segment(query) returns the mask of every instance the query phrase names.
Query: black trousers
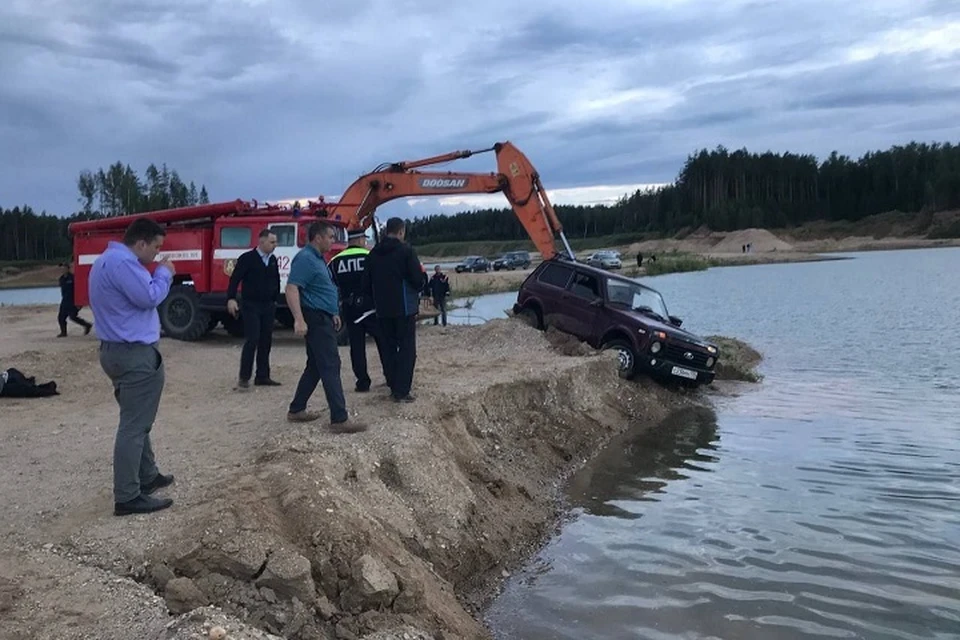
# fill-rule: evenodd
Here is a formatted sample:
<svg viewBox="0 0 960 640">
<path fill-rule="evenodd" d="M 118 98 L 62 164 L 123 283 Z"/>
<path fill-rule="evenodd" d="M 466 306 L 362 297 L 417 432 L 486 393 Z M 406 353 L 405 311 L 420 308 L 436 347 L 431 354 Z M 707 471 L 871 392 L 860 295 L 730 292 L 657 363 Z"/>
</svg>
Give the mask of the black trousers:
<svg viewBox="0 0 960 640">
<path fill-rule="evenodd" d="M 253 371 L 254 355 L 256 355 L 256 379 L 263 380 L 270 378 L 270 364 L 269 359 L 272 343 L 273 330 L 275 319 L 276 304 L 272 302 L 244 301 L 241 304 L 241 317 L 244 328 L 245 342 L 242 350 L 239 376 L 240 380 L 249 380 Z"/>
<path fill-rule="evenodd" d="M 333 325 L 332 316 L 321 311 L 303 308 L 303 316 L 308 328 L 305 338 L 307 362 L 298 384 L 294 398 L 289 407 L 290 413 L 298 413 L 304 410 L 318 383 L 322 383 L 329 409 L 332 423 L 345 422 L 348 417 L 340 374 L 341 364 L 337 342 L 337 333 Z"/>
<path fill-rule="evenodd" d="M 379 318 L 379 324 L 382 335 L 384 364 L 389 375 L 388 379 L 394 397 L 403 397 L 409 394 L 411 390 L 416 358 L 416 315 L 411 316 L 391 318 Z"/>
<path fill-rule="evenodd" d="M 375 341 L 381 362 L 383 373 L 389 387 L 390 385 L 391 377 L 387 368 L 384 352 L 384 345 L 379 325 L 374 316 L 368 316 L 358 324 L 354 323 L 362 314 L 362 310 L 358 310 L 345 306 L 343 310 L 343 320 L 347 325 L 352 370 L 356 379 L 356 390 L 368 390 L 371 385 L 371 379 L 369 375 L 366 351 L 366 336 L 371 336 Z"/>
<path fill-rule="evenodd" d="M 67 328 L 66 320 L 69 319 L 73 322 L 85 328 L 92 326 L 89 322 L 79 317 L 80 308 L 70 303 L 62 301 L 59 308 L 58 318 L 57 318 L 61 334 L 67 334 Z"/>
</svg>

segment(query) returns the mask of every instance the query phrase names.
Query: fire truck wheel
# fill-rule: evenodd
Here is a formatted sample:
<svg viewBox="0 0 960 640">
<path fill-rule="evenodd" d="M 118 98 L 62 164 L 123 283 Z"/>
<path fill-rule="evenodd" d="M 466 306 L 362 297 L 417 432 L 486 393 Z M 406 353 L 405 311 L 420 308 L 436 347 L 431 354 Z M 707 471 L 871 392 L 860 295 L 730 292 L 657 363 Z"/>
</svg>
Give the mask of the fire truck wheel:
<svg viewBox="0 0 960 640">
<path fill-rule="evenodd" d="M 210 320 L 209 313 L 200 308 L 198 295 L 192 286 L 182 285 L 176 285 L 171 288 L 167 297 L 158 308 L 161 324 L 167 336 L 175 339 L 187 341 L 195 341 L 204 335 L 207 331 Z"/>
</svg>

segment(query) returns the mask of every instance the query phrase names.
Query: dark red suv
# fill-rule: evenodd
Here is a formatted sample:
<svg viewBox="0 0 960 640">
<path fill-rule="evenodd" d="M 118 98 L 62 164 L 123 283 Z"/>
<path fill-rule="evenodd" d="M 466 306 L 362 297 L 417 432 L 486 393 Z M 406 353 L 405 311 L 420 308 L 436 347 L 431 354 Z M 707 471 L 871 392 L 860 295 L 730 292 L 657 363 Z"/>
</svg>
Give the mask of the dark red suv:
<svg viewBox="0 0 960 640">
<path fill-rule="evenodd" d="M 718 347 L 680 328 L 682 321 L 669 313 L 659 292 L 634 280 L 583 264 L 555 258 L 541 263 L 522 284 L 513 310 L 516 315 L 539 329 L 553 328 L 575 336 L 597 349 L 612 349 L 617 350 L 620 376 L 627 379 L 643 371 L 655 377 L 671 379 L 692 387 L 714 381 Z"/>
</svg>

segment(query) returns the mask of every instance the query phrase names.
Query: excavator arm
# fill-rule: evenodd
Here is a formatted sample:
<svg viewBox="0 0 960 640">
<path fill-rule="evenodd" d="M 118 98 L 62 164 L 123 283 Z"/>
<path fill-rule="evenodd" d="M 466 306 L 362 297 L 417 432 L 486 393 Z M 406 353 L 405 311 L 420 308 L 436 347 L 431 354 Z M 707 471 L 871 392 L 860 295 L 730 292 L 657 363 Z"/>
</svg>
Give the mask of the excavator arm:
<svg viewBox="0 0 960 640">
<path fill-rule="evenodd" d="M 382 165 L 370 173 L 363 175 L 347 188 L 338 203 L 325 206 L 337 209 L 337 217 L 349 228 L 367 229 L 372 225 L 377 207 L 386 202 L 402 197 L 465 194 L 503 193 L 529 236 L 545 261 L 558 255 L 555 239 L 559 236 L 570 259 L 575 259 L 562 227 L 534 168 L 525 155 L 510 142 L 496 143 L 492 148 L 478 151 L 459 151 L 420 160 Z M 498 171 L 494 173 L 419 171 L 420 167 L 434 165 L 468 157 L 493 150 L 496 154 Z"/>
</svg>

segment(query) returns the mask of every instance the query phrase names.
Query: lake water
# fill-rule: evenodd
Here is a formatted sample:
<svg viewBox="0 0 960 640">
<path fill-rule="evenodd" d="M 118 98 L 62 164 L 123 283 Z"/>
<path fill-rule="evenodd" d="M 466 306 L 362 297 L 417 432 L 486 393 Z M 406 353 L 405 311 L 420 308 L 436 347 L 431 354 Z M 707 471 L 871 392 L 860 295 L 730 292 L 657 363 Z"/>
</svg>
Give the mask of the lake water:
<svg viewBox="0 0 960 640">
<path fill-rule="evenodd" d="M 22 305 L 45 304 L 59 304 L 61 297 L 59 287 L 56 286 L 52 287 L 39 287 L 15 289 L 0 289 L 0 305 Z"/>
<path fill-rule="evenodd" d="M 571 481 L 569 497 L 574 516 L 524 570 L 511 577 L 486 617 L 497 638 L 765 639 L 854 638 L 885 639 L 960 638 L 960 248 L 857 254 L 854 260 L 720 269 L 646 279 L 663 293 L 671 311 L 696 333 L 738 336 L 764 352 L 764 382 L 754 391 L 719 402 L 716 410 L 693 409 L 676 414 L 653 430 L 628 432 Z"/>
</svg>

